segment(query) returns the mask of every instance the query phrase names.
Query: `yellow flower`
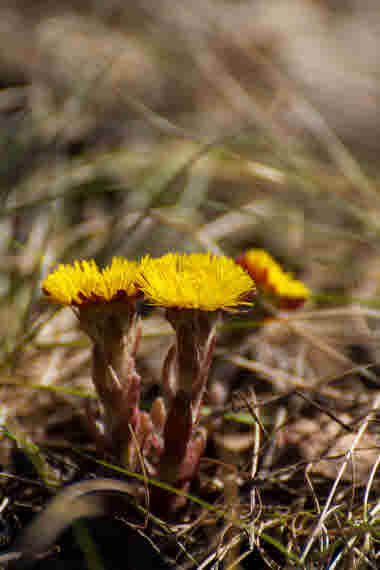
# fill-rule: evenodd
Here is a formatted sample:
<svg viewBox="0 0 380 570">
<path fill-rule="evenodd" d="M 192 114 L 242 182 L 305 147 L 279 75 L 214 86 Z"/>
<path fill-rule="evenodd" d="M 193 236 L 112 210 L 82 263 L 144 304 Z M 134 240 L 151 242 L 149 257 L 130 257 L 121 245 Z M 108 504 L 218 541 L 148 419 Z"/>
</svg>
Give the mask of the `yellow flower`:
<svg viewBox="0 0 380 570">
<path fill-rule="evenodd" d="M 79 306 L 91 303 L 103 303 L 120 299 L 125 296 L 133 296 L 137 294 L 135 282 L 138 271 L 138 263 L 115 257 L 111 265 L 101 271 L 94 260 L 75 261 L 73 265 L 61 265 L 54 271 L 47 276 L 42 285 L 42 289 L 51 301 L 61 304 Z"/>
<path fill-rule="evenodd" d="M 283 271 L 281 267 L 265 250 L 257 249 L 251 249 L 246 252 L 237 258 L 237 262 L 244 267 L 262 290 L 272 295 L 278 299 L 279 303 L 282 308 L 291 309 L 299 307 L 307 300 L 310 295 L 310 290 L 300 281 L 293 278 L 290 274 Z"/>
<path fill-rule="evenodd" d="M 140 273 L 137 280 L 140 287 L 147 299 L 152 304 L 169 308 L 198 309 L 205 311 L 232 310 L 241 305 L 250 305 L 246 298 L 255 291 L 255 285 L 248 273 L 235 263 L 233 259 L 223 256 L 217 257 L 208 253 L 199 253 L 187 254 L 170 253 L 155 259 L 148 256 L 142 260 Z"/>
</svg>

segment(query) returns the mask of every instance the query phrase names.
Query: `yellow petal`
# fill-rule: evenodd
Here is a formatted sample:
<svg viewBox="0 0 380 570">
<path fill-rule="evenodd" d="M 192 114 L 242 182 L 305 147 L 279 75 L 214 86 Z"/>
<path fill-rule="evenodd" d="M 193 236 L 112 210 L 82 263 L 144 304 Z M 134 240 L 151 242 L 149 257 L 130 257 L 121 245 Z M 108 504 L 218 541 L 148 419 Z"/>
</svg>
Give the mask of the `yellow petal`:
<svg viewBox="0 0 380 570">
<path fill-rule="evenodd" d="M 199 253 L 187 254 L 169 253 L 159 258 L 153 258 L 147 257 L 142 260 L 140 274 L 137 280 L 139 285 L 149 302 L 161 306 L 215 311 L 220 309 L 231 310 L 239 306 L 252 304 L 246 299 L 255 289 L 255 285 L 248 273 L 235 263 L 233 259 L 223 256 L 217 257 L 208 253 Z"/>
<path fill-rule="evenodd" d="M 73 265 L 62 264 L 54 271 L 47 276 L 42 285 L 42 289 L 51 301 L 65 305 L 82 305 L 88 303 L 101 303 L 108 302 L 123 296 L 131 296 L 137 293 L 135 282 L 138 271 L 138 263 L 121 258 L 114 258 L 110 267 L 100 270 L 95 261 L 76 260 Z"/>
</svg>

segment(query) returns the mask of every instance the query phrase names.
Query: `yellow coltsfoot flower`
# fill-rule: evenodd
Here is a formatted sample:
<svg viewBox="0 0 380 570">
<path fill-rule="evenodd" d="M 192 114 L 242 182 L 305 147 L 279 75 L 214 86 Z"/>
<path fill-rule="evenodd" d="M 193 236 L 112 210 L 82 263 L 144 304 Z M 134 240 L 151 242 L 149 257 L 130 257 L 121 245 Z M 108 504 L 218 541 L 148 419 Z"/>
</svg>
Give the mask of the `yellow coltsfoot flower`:
<svg viewBox="0 0 380 570">
<path fill-rule="evenodd" d="M 215 345 L 217 320 L 222 310 L 235 311 L 251 303 L 249 299 L 255 289 L 254 281 L 245 270 L 228 257 L 217 257 L 209 253 L 195 253 L 189 254 L 169 253 L 159 258 L 153 259 L 148 256 L 142 260 L 137 282 L 149 303 L 166 308 L 166 317 L 176 331 L 175 344 L 169 350 L 163 369 L 163 385 L 169 405 L 163 435 L 164 445 L 158 468 L 158 477 L 185 491 L 199 468 L 200 458 L 206 444 L 206 434 L 197 430 L 202 399 L 205 391 Z M 153 488 L 151 500 L 152 509 L 157 513 L 164 514 L 176 509 L 176 498 L 160 488 Z"/>
<path fill-rule="evenodd" d="M 89 427 L 96 438 L 99 451 L 109 450 L 122 461 L 127 457 L 131 467 L 135 468 L 136 456 L 135 449 L 136 445 L 131 435 L 129 425 L 137 434 L 141 421 L 139 405 L 141 380 L 135 368 L 135 358 L 141 333 L 139 318 L 136 308 L 136 299 L 140 292 L 136 286 L 136 279 L 140 266 L 134 261 L 114 257 L 110 266 L 100 269 L 94 260 L 75 261 L 73 265 L 61 265 L 44 280 L 41 288 L 51 302 L 71 307 L 77 317 L 81 328 L 93 342 L 93 354 L 92 379 L 102 405 L 95 413 L 88 406 L 86 410 Z M 104 426 L 99 429 L 99 417 Z"/>
<path fill-rule="evenodd" d="M 284 272 L 280 265 L 264 250 L 260 249 L 251 249 L 240 255 L 236 260 L 241 266 L 247 270 L 262 291 L 272 296 L 276 304 L 285 309 L 295 309 L 303 305 L 310 295 L 310 291 L 305 284 L 300 281 L 295 279 L 288 273 Z"/>
<path fill-rule="evenodd" d="M 105 303 L 115 300 L 119 300 L 126 296 L 137 296 L 137 290 L 135 282 L 138 271 L 138 263 L 121 258 L 115 257 L 110 265 L 101 271 L 94 260 L 75 261 L 73 265 L 61 264 L 56 270 L 49 274 L 42 284 L 42 289 L 50 301 L 64 305 L 81 306 L 90 303 Z"/>
<path fill-rule="evenodd" d="M 151 304 L 168 308 L 189 309 L 198 309 L 202 311 L 216 311 L 220 309 L 230 311 L 236 310 L 239 306 L 250 305 L 248 298 L 255 290 L 255 285 L 249 274 L 245 271 L 230 258 L 224 256 L 218 257 L 208 253 L 197 253 L 187 254 L 169 253 L 159 258 L 153 258 L 147 257 L 142 260 L 140 273 L 137 279 L 139 285 L 146 298 Z"/>
</svg>

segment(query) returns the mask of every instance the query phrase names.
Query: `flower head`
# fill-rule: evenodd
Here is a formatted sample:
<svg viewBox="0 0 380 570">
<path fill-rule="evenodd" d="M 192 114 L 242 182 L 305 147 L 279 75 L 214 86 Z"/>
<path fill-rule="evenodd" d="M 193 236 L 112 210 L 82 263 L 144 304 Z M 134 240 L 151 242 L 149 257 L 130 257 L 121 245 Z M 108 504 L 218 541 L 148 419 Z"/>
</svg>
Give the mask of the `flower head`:
<svg viewBox="0 0 380 570">
<path fill-rule="evenodd" d="M 114 257 L 111 265 L 101 271 L 94 260 L 75 261 L 73 265 L 62 264 L 54 271 L 47 276 L 42 285 L 43 290 L 50 300 L 58 304 L 78 306 L 86 305 L 90 303 L 104 303 L 119 299 L 125 296 L 133 296 L 137 294 L 135 282 L 138 271 L 138 263 L 121 258 Z"/>
<path fill-rule="evenodd" d="M 284 272 L 280 265 L 264 250 L 258 249 L 250 249 L 237 258 L 237 262 L 244 267 L 263 291 L 272 295 L 278 302 L 281 307 L 288 309 L 297 308 L 303 304 L 308 298 L 310 294 L 309 289 L 300 281 L 295 279 L 288 273 Z"/>
<path fill-rule="evenodd" d="M 137 280 L 138 284 L 148 300 L 152 304 L 169 308 L 198 309 L 203 311 L 232 310 L 242 305 L 250 305 L 246 298 L 255 291 L 255 286 L 253 281 L 246 271 L 236 264 L 233 259 L 223 256 L 217 257 L 208 253 L 199 253 L 187 254 L 169 253 L 159 258 L 153 258 L 147 257 L 142 260 L 140 273 Z"/>
</svg>

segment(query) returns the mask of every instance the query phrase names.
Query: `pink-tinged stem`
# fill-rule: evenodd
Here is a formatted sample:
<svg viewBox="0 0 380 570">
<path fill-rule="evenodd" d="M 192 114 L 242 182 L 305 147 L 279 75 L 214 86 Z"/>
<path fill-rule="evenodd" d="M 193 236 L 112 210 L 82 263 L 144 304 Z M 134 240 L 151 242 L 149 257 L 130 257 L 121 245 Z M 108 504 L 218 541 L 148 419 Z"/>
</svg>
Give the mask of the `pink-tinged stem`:
<svg viewBox="0 0 380 570">
<path fill-rule="evenodd" d="M 100 398 L 104 411 L 104 447 L 121 459 L 127 459 L 129 466 L 135 466 L 135 455 L 130 426 L 136 434 L 139 430 L 139 419 L 140 413 L 139 406 L 140 398 L 141 380 L 131 363 L 128 367 L 128 382 L 121 380 L 112 365 L 107 362 L 102 351 L 97 344 L 93 347 L 93 381 Z"/>
<path fill-rule="evenodd" d="M 140 327 L 133 300 L 129 304 L 121 303 L 118 312 L 114 305 L 109 312 L 105 312 L 95 323 L 88 320 L 84 321 L 86 314 L 80 315 L 82 321 L 94 342 L 93 355 L 93 381 L 101 402 L 103 410 L 104 436 L 102 445 L 98 436 L 98 450 L 106 449 L 119 459 L 123 463 L 132 468 L 136 468 L 137 456 L 138 435 L 140 431 L 140 401 L 141 379 L 135 368 L 135 356 L 140 336 Z"/>
<path fill-rule="evenodd" d="M 172 402 L 165 425 L 163 437 L 164 437 L 164 449 L 159 461 L 159 478 L 164 481 L 174 486 L 183 487 L 183 481 L 181 481 L 181 471 L 187 452 L 193 428 L 191 398 L 182 390 L 177 393 Z M 151 508 L 156 514 L 163 515 L 172 510 L 177 496 L 159 487 L 153 487 L 151 497 Z"/>
<path fill-rule="evenodd" d="M 191 480 L 197 475 L 200 459 L 206 444 L 206 436 L 204 432 L 196 433 L 201 404 L 207 381 L 215 344 L 216 315 L 194 310 L 168 310 L 167 317 L 176 330 L 176 345 L 170 349 L 164 365 L 163 376 L 164 387 L 169 397 L 169 411 L 163 434 L 164 450 L 159 462 L 158 473 L 160 479 L 182 490 L 187 489 Z M 156 487 L 152 491 L 152 508 L 157 514 L 166 515 L 178 506 L 178 497 Z"/>
</svg>

